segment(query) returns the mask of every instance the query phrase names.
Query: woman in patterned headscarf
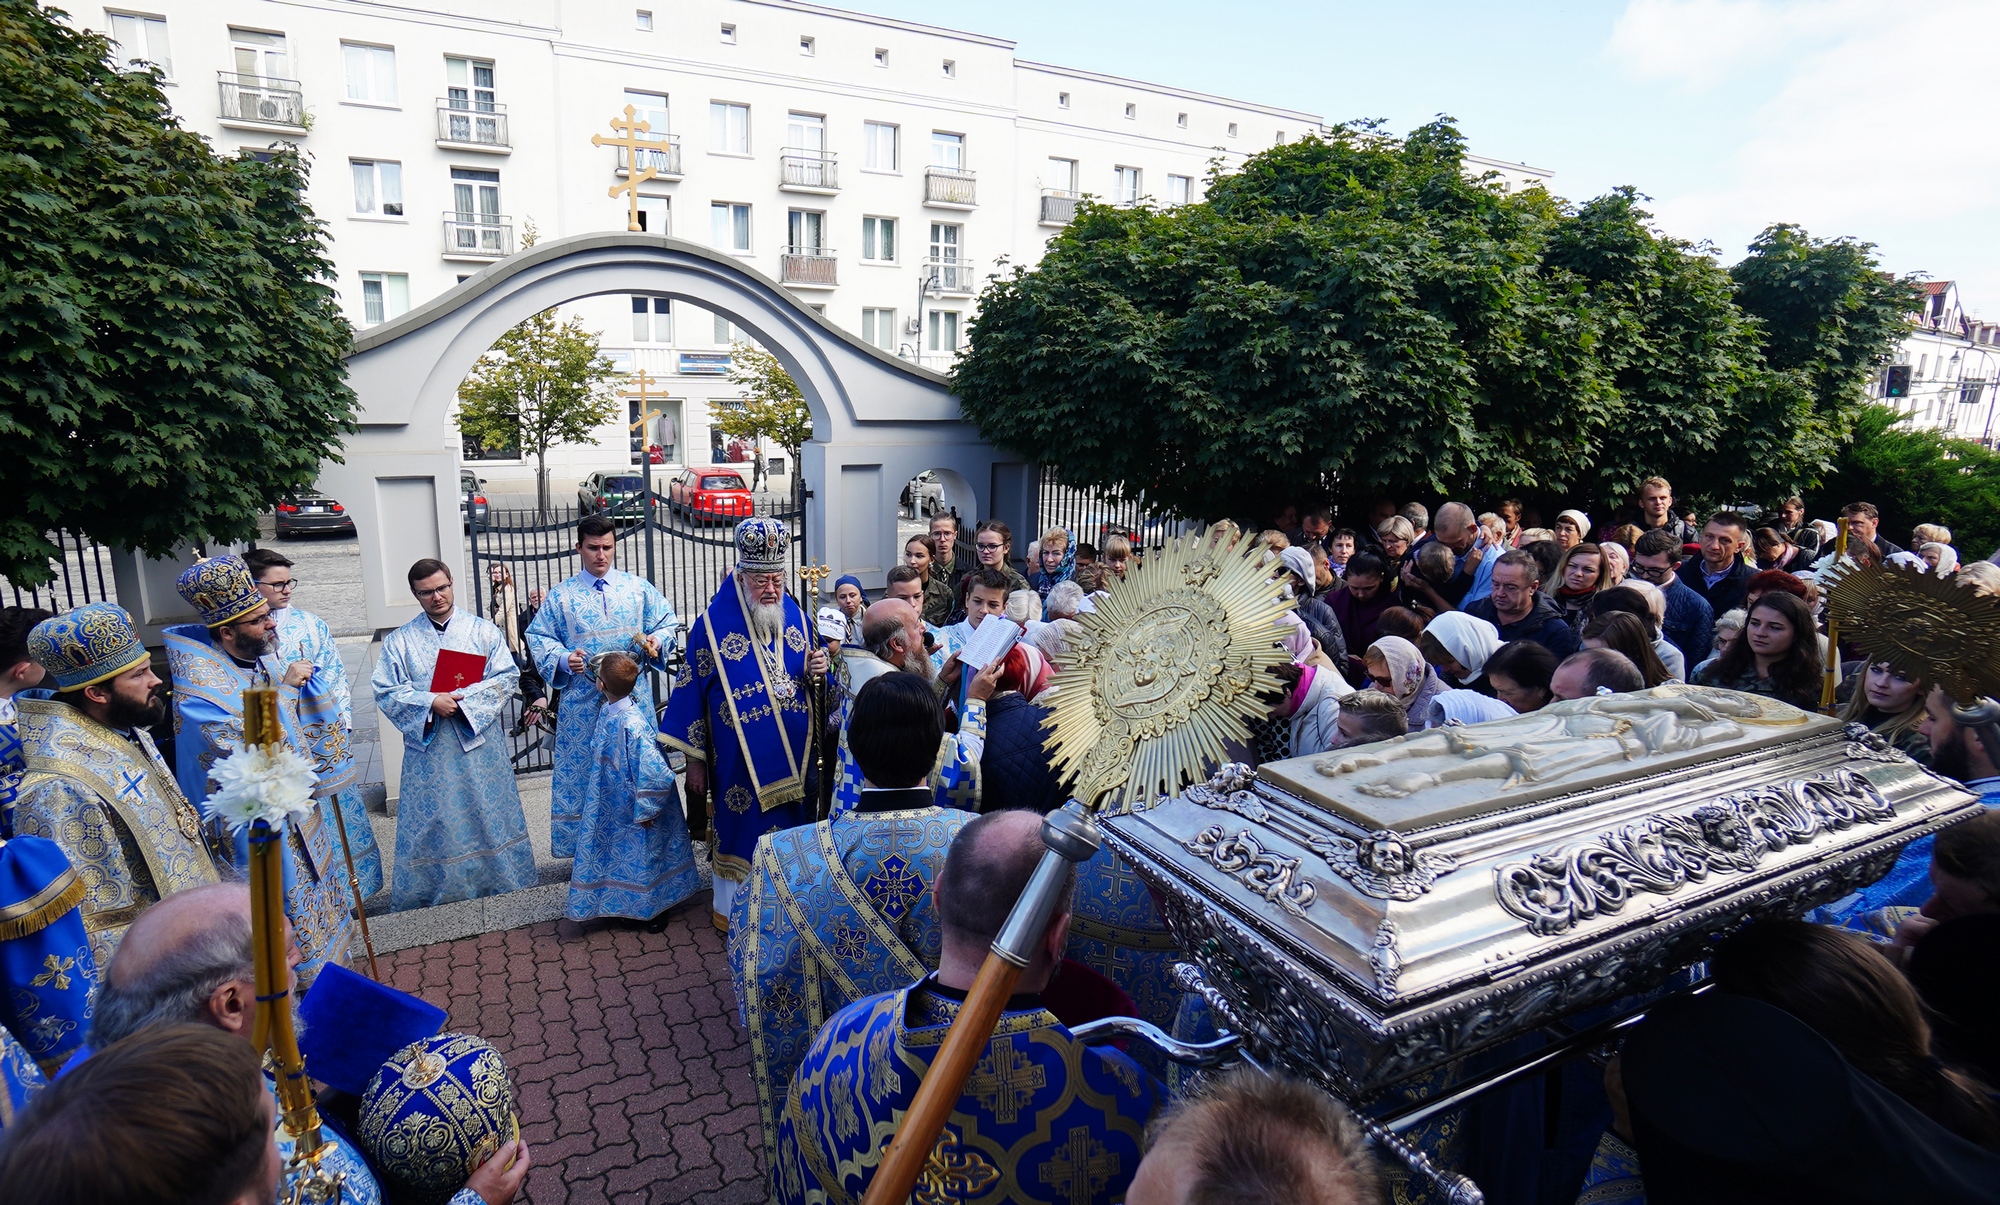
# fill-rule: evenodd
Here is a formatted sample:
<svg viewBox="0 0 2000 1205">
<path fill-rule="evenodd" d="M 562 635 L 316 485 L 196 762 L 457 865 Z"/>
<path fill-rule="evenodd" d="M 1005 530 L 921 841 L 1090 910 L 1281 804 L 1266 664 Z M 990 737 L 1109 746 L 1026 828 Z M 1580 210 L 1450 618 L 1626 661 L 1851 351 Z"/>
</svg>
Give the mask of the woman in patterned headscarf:
<svg viewBox="0 0 2000 1205">
<path fill-rule="evenodd" d="M 1449 688 L 1424 659 L 1417 645 L 1401 637 L 1384 635 L 1369 645 L 1364 660 L 1370 685 L 1391 695 L 1403 704 L 1407 715 L 1420 718 L 1427 715 L 1432 698 Z"/>
<path fill-rule="evenodd" d="M 1059 583 L 1071 579 L 1074 573 L 1076 554 L 1076 543 L 1066 528 L 1052 527 L 1042 534 L 1038 542 L 1038 567 L 1028 577 L 1028 582 L 1045 604 L 1051 590 Z"/>
</svg>

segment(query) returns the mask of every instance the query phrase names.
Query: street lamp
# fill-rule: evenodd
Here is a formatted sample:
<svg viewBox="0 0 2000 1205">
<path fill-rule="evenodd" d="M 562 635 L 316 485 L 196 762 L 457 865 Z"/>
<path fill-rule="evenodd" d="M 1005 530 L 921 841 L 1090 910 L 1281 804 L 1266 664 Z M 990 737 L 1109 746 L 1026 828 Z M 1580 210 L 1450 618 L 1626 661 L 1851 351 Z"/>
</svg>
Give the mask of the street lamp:
<svg viewBox="0 0 2000 1205">
<path fill-rule="evenodd" d="M 934 264 L 928 270 L 928 274 L 920 280 L 919 286 L 914 335 L 915 339 L 913 359 L 920 365 L 922 361 L 924 304 L 926 298 L 935 301 L 941 299 L 942 293 L 940 276 L 937 268 Z"/>
</svg>

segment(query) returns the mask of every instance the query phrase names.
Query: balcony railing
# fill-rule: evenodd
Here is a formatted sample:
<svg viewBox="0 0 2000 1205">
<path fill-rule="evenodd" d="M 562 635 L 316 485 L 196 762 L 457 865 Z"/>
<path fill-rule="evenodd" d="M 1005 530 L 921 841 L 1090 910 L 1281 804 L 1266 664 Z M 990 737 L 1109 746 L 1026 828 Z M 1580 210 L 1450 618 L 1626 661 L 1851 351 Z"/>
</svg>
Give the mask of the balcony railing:
<svg viewBox="0 0 2000 1205">
<path fill-rule="evenodd" d="M 304 133 L 306 114 L 301 87 L 298 81 L 218 71 L 221 121 L 282 128 Z"/>
<path fill-rule="evenodd" d="M 678 136 L 667 134 L 648 138 L 658 149 L 641 149 L 637 156 L 640 169 L 652 167 L 656 179 L 679 179 L 683 176 L 681 143 Z M 621 147 L 616 149 L 616 171 L 622 175 L 628 175 L 631 170 L 627 150 Z"/>
<path fill-rule="evenodd" d="M 967 169 L 932 166 L 925 169 L 926 204 L 950 207 L 969 208 L 976 206 L 975 173 Z"/>
<path fill-rule="evenodd" d="M 974 263 L 969 259 L 954 257 L 932 257 L 925 260 L 926 274 L 935 276 L 939 290 L 946 294 L 969 295 L 977 292 Z"/>
<path fill-rule="evenodd" d="M 829 152 L 784 148 L 781 154 L 781 190 L 834 193 L 838 189 L 835 154 Z"/>
<path fill-rule="evenodd" d="M 1073 220 L 1081 200 L 1081 194 L 1070 190 L 1044 189 L 1041 194 L 1039 223 L 1045 225 L 1067 225 Z"/>
<path fill-rule="evenodd" d="M 437 106 L 437 139 L 438 144 L 502 151 L 511 149 L 508 119 L 504 105 L 490 104 L 483 105 L 440 99 Z"/>
<path fill-rule="evenodd" d="M 835 253 L 830 248 L 786 247 L 781 256 L 780 280 L 783 284 L 817 287 L 832 287 L 837 285 L 837 264 Z"/>
<path fill-rule="evenodd" d="M 510 216 L 445 210 L 443 217 L 444 255 L 453 258 L 500 258 L 512 253 L 513 235 Z"/>
</svg>

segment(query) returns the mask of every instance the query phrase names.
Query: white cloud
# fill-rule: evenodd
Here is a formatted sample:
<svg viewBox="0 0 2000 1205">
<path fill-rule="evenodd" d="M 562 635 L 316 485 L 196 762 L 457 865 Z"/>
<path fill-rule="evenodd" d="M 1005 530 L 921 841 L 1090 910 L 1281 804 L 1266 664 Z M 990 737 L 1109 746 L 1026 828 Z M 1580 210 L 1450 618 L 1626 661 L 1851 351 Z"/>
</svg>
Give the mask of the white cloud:
<svg viewBox="0 0 2000 1205">
<path fill-rule="evenodd" d="M 1669 81 L 1696 87 L 1712 85 L 1771 60 L 1841 15 L 1836 10 L 1852 7 L 1846 4 L 1782 5 L 1756 0 L 1632 0 L 1613 28 L 1608 50 L 1641 79 Z"/>
</svg>

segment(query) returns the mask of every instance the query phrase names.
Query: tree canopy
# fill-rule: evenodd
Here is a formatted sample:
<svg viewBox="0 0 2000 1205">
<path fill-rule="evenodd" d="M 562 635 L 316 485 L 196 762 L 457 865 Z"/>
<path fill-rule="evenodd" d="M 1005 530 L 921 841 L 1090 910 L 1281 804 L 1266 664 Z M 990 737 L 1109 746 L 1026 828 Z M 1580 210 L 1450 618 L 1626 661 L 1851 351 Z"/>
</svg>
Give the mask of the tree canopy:
<svg viewBox="0 0 2000 1205">
<path fill-rule="evenodd" d="M 554 445 L 595 443 L 598 429 L 618 412 L 612 384 L 618 374 L 610 359 L 601 353 L 598 336 L 575 318 L 558 325 L 554 308 L 536 314 L 501 335 L 460 384 L 457 423 L 462 434 L 486 446 L 516 448 L 536 460 L 538 510 L 549 508 L 547 453 Z"/>
<path fill-rule="evenodd" d="M 1898 544 L 1908 544 L 1912 527 L 1920 523 L 1942 524 L 1953 532 L 1953 545 L 1965 561 L 1983 559 L 2000 547 L 2000 455 L 1974 441 L 1901 425 L 1897 413 L 1883 405 L 1867 405 L 1858 416 L 1854 438 L 1817 489 L 1804 495 L 1811 514 L 1834 515 L 1849 502 L 1870 501 L 1881 511 L 1881 533 Z"/>
<path fill-rule="evenodd" d="M 166 556 L 179 541 L 254 539 L 258 514 L 278 498 L 311 485 L 353 425 L 353 396 L 343 379 L 351 332 L 336 303 L 322 229 L 305 202 L 306 167 L 294 151 L 275 151 L 268 160 L 216 155 L 202 138 L 177 126 L 156 75 L 112 69 L 104 37 L 64 25 L 32 0 L 0 0 L 0 443 L 0 572 L 20 585 L 46 581 L 58 550 L 45 533 L 72 528 L 108 544 Z"/>
<path fill-rule="evenodd" d="M 1850 431 L 1867 373 L 1901 335 L 1910 285 L 1881 278 L 1865 244 L 1815 241 L 1793 227 L 1772 227 L 1732 277 L 1704 248 L 1660 234 L 1629 188 L 1574 206 L 1537 187 L 1514 190 L 1465 174 L 1463 139 L 1443 118 L 1397 140 L 1372 125 L 1347 126 L 1255 155 L 1233 174 L 1212 173 L 1204 203 L 1165 209 L 1085 204 L 1035 268 L 1020 268 L 990 285 L 953 383 L 967 413 L 995 443 L 1036 459 L 1066 482 L 1134 493 L 1193 517 L 1262 519 L 1281 502 L 1317 492 L 1338 497 L 1464 495 L 1624 501 L 1644 477 L 1664 473 L 1687 499 L 1761 499 L 1789 492 L 1825 471 Z"/>
<path fill-rule="evenodd" d="M 796 465 L 802 446 L 812 438 L 813 424 L 810 408 L 797 385 L 774 356 L 745 342 L 732 345 L 729 379 L 746 390 L 741 404 L 717 409 L 714 420 L 716 427 L 728 437 L 769 438 L 787 451 L 792 463 Z"/>
</svg>

